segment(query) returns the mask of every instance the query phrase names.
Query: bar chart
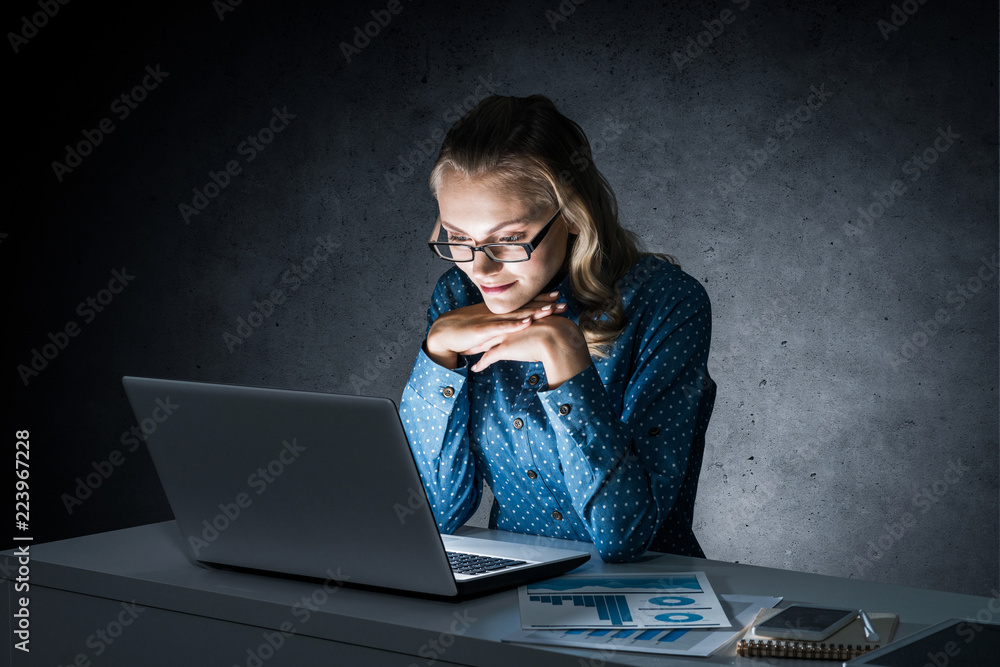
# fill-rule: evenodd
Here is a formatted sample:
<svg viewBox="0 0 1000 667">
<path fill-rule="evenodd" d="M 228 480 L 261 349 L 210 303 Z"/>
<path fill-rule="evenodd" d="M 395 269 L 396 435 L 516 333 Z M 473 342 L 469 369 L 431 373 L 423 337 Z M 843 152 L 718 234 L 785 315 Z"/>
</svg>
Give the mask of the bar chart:
<svg viewBox="0 0 1000 667">
<path fill-rule="evenodd" d="M 529 601 L 557 605 L 568 603 L 578 607 L 587 607 L 595 609 L 600 620 L 609 621 L 613 625 L 619 626 L 625 623 L 632 623 L 633 619 L 628 604 L 626 596 L 622 595 L 555 595 L 551 596 L 529 596 Z"/>
<path fill-rule="evenodd" d="M 703 572 L 623 575 L 570 575 L 521 586 L 518 593 L 522 627 L 526 629 L 617 629 L 623 631 L 631 628 L 644 630 L 649 629 L 717 628 L 728 627 L 729 621 Z"/>
</svg>

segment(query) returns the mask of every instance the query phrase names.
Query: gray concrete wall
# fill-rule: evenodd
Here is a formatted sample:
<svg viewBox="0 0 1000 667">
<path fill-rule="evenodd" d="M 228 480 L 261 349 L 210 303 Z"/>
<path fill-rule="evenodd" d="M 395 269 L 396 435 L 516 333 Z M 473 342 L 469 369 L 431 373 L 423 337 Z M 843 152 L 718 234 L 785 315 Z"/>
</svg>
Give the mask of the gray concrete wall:
<svg viewBox="0 0 1000 667">
<path fill-rule="evenodd" d="M 983 2 L 654 3 L 552 2 L 488 4 L 409 2 L 354 53 L 343 50 L 387 3 L 298 3 L 284 9 L 245 2 L 219 15 L 211 2 L 165 7 L 65 5 L 14 53 L 13 199 L 18 206 L 0 230 L 2 268 L 16 295 L 8 362 L 9 428 L 32 430 L 35 539 L 55 539 L 171 517 L 147 453 L 126 443 L 133 423 L 119 377 L 134 374 L 398 397 L 423 334 L 421 321 L 434 281 L 446 267 L 421 249 L 436 211 L 425 182 L 440 137 L 456 116 L 487 94 L 545 94 L 590 134 L 597 163 L 618 193 L 623 220 L 652 251 L 668 252 L 707 287 L 715 312 L 710 370 L 719 388 L 699 489 L 695 528 L 709 558 L 986 595 L 998 587 L 998 370 L 996 9 Z M 26 386 L 15 369 L 69 324 L 80 329 Z M 115 127 L 69 173 L 52 168 L 105 117 Z M 135 277 L 98 312 L 86 306 L 122 268 Z M 15 31 L 38 7 L 25 1 L 7 13 L 6 27 Z M 242 143 L 271 124 L 282 129 L 260 151 Z M 213 198 L 195 201 L 213 172 L 224 185 Z M 338 247 L 315 266 L 308 259 L 326 237 Z M 134 109 L 112 102 L 146 80 Z M 185 217 L 181 205 L 206 205 Z M 280 288 L 283 303 L 263 303 Z"/>
</svg>

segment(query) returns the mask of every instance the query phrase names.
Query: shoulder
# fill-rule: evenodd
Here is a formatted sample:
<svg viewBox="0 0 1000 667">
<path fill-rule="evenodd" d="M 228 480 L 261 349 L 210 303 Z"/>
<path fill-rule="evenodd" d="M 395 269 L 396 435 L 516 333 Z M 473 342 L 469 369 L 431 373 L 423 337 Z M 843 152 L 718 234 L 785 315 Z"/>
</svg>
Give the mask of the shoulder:
<svg viewBox="0 0 1000 667">
<path fill-rule="evenodd" d="M 705 310 L 710 309 L 710 300 L 707 292 L 699 281 L 675 265 L 655 255 L 646 255 L 641 258 L 619 282 L 619 288 L 626 311 L 635 314 L 651 310 L 655 311 L 681 309 Z"/>
<path fill-rule="evenodd" d="M 481 302 L 482 297 L 480 292 L 463 271 L 457 267 L 453 267 L 440 276 L 436 284 L 431 299 L 430 310 L 433 319 L 442 313 L 466 306 Z"/>
</svg>

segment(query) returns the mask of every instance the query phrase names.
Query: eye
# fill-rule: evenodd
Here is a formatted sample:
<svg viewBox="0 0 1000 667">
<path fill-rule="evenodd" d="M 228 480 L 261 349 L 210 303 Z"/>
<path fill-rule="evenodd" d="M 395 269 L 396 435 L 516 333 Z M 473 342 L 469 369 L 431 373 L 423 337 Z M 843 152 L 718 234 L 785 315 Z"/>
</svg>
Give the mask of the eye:
<svg viewBox="0 0 1000 667">
<path fill-rule="evenodd" d="M 448 237 L 449 242 L 461 243 L 465 243 L 471 240 L 468 237 L 453 233 L 449 232 Z"/>
<path fill-rule="evenodd" d="M 498 240 L 499 243 L 514 243 L 518 242 L 524 238 L 524 234 L 519 233 L 502 237 L 501 236 Z"/>
</svg>

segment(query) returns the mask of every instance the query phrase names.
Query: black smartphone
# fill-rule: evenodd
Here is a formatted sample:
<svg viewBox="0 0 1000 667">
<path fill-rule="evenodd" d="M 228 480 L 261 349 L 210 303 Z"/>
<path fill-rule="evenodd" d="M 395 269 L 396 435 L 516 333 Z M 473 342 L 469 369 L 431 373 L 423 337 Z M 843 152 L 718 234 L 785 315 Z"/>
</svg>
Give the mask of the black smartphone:
<svg viewBox="0 0 1000 667">
<path fill-rule="evenodd" d="M 860 615 L 858 609 L 835 608 L 831 607 L 794 604 L 755 626 L 753 631 L 758 635 L 780 639 L 807 641 L 821 641 L 848 624 Z"/>
</svg>

